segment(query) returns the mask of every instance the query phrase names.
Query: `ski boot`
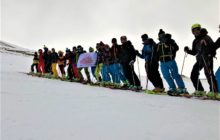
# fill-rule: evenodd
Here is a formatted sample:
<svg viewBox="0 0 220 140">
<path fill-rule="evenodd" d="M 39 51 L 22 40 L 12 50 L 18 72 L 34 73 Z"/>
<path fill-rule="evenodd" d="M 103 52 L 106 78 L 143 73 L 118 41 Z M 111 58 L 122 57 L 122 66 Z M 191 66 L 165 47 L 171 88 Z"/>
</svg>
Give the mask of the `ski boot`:
<svg viewBox="0 0 220 140">
<path fill-rule="evenodd" d="M 207 98 L 210 99 L 215 100 L 217 95 L 216 93 L 212 92 L 208 92 L 207 94 Z"/>
<path fill-rule="evenodd" d="M 130 85 L 128 84 L 123 84 L 120 88 L 120 89 L 125 90 L 129 89 Z"/>
<path fill-rule="evenodd" d="M 191 98 L 192 97 L 188 92 L 186 88 L 178 88 L 176 91 L 179 95 L 180 96 L 186 97 L 187 98 Z"/>
<path fill-rule="evenodd" d="M 206 96 L 206 92 L 204 91 L 195 91 L 192 95 L 196 97 L 202 97 Z"/>
<path fill-rule="evenodd" d="M 172 88 L 171 89 L 167 91 L 167 94 L 170 96 L 179 96 L 179 94 L 176 89 Z"/>
<path fill-rule="evenodd" d="M 220 101 L 220 93 L 218 93 L 215 98 L 217 98 L 215 99 Z"/>
</svg>

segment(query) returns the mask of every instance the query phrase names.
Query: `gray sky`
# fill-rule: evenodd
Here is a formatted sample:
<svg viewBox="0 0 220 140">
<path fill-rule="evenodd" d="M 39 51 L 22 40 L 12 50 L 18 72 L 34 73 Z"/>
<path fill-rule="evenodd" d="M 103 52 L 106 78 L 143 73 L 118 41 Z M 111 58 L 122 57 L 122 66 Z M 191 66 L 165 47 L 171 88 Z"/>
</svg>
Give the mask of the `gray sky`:
<svg viewBox="0 0 220 140">
<path fill-rule="evenodd" d="M 184 53 L 182 48 L 187 45 L 191 47 L 191 43 L 194 37 L 191 33 L 191 25 L 194 23 L 200 23 L 203 27 L 207 28 L 211 37 L 216 40 L 219 35 L 218 30 L 218 26 L 220 22 L 220 9 L 220 4 L 219 0 L 2 0 L 1 5 L 1 40 L 27 48 L 38 49 L 45 43 L 49 48 L 53 47 L 57 49 L 65 50 L 66 47 L 72 48 L 71 47 L 80 44 L 87 49 L 90 46 L 95 46 L 96 42 L 103 41 L 106 43 L 110 44 L 111 38 L 114 37 L 118 38 L 122 35 L 126 35 L 133 43 L 136 49 L 140 50 L 142 47 L 140 36 L 145 32 L 157 42 L 157 35 L 160 28 L 163 28 L 166 32 L 171 33 L 173 37 L 180 46 L 180 50 L 177 55 L 177 62 L 179 66 L 181 66 Z M 189 75 L 194 57 L 187 57 L 186 65 L 190 66 L 188 70 L 183 74 Z M 219 59 L 217 63 L 215 60 L 215 65 L 220 65 Z"/>
</svg>

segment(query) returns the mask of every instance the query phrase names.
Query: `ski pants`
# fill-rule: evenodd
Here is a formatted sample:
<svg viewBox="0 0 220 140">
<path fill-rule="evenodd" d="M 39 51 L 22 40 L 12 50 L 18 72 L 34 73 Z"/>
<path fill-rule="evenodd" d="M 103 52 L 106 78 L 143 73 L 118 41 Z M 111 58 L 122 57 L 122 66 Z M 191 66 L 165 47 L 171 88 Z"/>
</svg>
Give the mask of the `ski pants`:
<svg viewBox="0 0 220 140">
<path fill-rule="evenodd" d="M 90 82 L 91 81 L 90 76 L 90 74 L 87 67 L 83 68 L 79 68 L 78 67 L 78 72 L 79 78 L 80 80 L 84 80 L 82 73 L 81 74 L 82 69 L 84 69 L 84 71 L 86 75 L 88 81 Z"/>
<path fill-rule="evenodd" d="M 171 60 L 173 61 L 163 62 L 161 62 L 161 71 L 163 75 L 163 76 L 167 82 L 169 86 L 170 89 L 176 89 L 176 84 L 175 86 L 174 80 L 175 80 L 178 86 L 178 88 L 182 89 L 185 88 L 185 85 L 181 77 L 178 72 L 178 68 L 175 60 Z"/>
<path fill-rule="evenodd" d="M 52 63 L 52 67 L 53 77 L 58 77 L 57 68 L 56 70 L 57 63 Z"/>
<path fill-rule="evenodd" d="M 220 68 L 219 66 L 218 70 L 217 70 L 215 75 L 216 77 L 218 87 L 218 91 L 220 94 Z"/>
<path fill-rule="evenodd" d="M 159 88 L 164 88 L 163 84 L 162 79 L 161 77 L 158 68 L 159 70 L 159 63 L 157 62 L 153 62 L 153 64 L 149 62 L 146 61 L 145 64 L 145 68 L 147 75 L 147 76 L 149 80 L 154 86 L 156 89 L 156 87 Z"/>
<path fill-rule="evenodd" d="M 51 71 L 51 63 L 47 62 L 45 62 L 45 71 L 46 73 L 50 73 Z"/>
<path fill-rule="evenodd" d="M 91 71 L 94 78 L 95 77 L 96 78 L 95 74 L 96 66 L 92 66 L 94 67 L 91 67 Z"/>
<path fill-rule="evenodd" d="M 97 65 L 96 68 L 95 73 L 97 81 L 101 82 L 102 80 L 100 74 L 102 70 L 103 64 L 101 63 Z"/>
<path fill-rule="evenodd" d="M 73 72 L 71 64 L 69 64 L 67 69 L 68 77 L 69 80 L 72 80 L 73 76 Z"/>
<path fill-rule="evenodd" d="M 213 58 L 210 58 L 210 60 L 206 59 L 206 60 L 201 57 L 201 59 L 197 59 L 200 61 L 197 61 L 194 65 L 192 70 L 191 75 L 190 77 L 194 87 L 197 91 L 204 91 L 204 89 L 202 85 L 200 80 L 199 79 L 200 72 L 204 67 L 204 71 L 210 87 L 210 91 L 217 92 L 217 82 L 214 75 L 213 70 Z"/>
<path fill-rule="evenodd" d="M 128 80 L 131 85 L 136 86 L 140 86 L 140 81 L 137 76 L 134 70 L 134 66 L 132 65 L 126 64 L 128 63 L 123 63 L 122 66 L 124 73 L 125 76 Z"/>
<path fill-rule="evenodd" d="M 33 63 L 31 66 L 31 71 L 34 72 L 34 66 L 36 70 L 36 72 L 40 72 L 38 70 L 38 63 L 33 64 L 35 63 Z"/>
<path fill-rule="evenodd" d="M 45 73 L 45 67 L 44 69 L 45 65 L 44 67 L 44 62 L 39 62 L 38 65 L 38 71 L 41 73 Z"/>
<path fill-rule="evenodd" d="M 65 72 L 64 67 L 66 66 L 62 65 L 59 65 L 59 68 L 63 78 L 64 76 L 65 78 Z"/>
<path fill-rule="evenodd" d="M 72 64 L 72 70 L 74 78 L 75 78 L 79 79 L 79 75 L 78 70 L 76 66 L 76 64 Z"/>
<path fill-rule="evenodd" d="M 104 83 L 105 82 L 110 82 L 111 81 L 110 74 L 110 66 L 108 65 L 103 64 L 101 73 L 102 73 Z"/>
<path fill-rule="evenodd" d="M 121 80 L 122 82 L 123 80 L 123 82 L 127 80 L 124 75 L 121 65 L 118 63 L 113 63 L 115 64 L 111 64 L 109 67 L 109 70 L 112 77 L 113 83 L 115 83 L 119 84 Z"/>
</svg>

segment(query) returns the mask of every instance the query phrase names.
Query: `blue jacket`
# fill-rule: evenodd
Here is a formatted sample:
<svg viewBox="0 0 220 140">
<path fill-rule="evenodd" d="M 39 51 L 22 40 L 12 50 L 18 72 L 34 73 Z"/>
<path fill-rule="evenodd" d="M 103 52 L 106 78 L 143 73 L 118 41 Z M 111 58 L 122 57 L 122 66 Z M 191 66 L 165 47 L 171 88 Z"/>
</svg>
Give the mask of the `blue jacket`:
<svg viewBox="0 0 220 140">
<path fill-rule="evenodd" d="M 153 52 L 155 51 L 155 47 L 156 43 L 152 40 L 154 39 L 148 39 L 151 41 L 147 44 L 144 44 L 142 51 L 142 54 L 138 54 L 140 53 L 136 54 L 143 59 L 145 59 L 146 62 L 151 62 L 154 58 L 155 60 L 155 55 L 157 55 Z"/>
</svg>

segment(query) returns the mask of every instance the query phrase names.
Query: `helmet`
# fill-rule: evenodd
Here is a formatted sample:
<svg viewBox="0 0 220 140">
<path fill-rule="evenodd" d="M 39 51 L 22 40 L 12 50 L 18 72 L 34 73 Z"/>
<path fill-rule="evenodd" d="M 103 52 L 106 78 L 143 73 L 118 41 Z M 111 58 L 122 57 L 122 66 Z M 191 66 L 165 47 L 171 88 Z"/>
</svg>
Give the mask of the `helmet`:
<svg viewBox="0 0 220 140">
<path fill-rule="evenodd" d="M 193 24 L 191 28 L 192 30 L 196 28 L 201 28 L 201 25 L 197 23 L 195 24 Z"/>
</svg>

